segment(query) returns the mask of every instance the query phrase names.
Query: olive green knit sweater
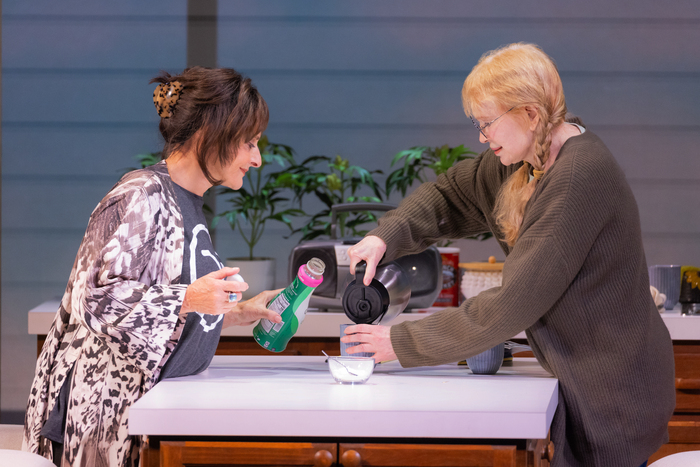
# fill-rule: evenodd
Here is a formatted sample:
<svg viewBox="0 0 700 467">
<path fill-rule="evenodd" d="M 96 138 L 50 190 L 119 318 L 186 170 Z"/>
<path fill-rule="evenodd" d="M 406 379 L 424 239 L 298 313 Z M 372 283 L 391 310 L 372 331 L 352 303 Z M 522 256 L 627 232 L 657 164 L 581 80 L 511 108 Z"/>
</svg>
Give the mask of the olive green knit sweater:
<svg viewBox="0 0 700 467">
<path fill-rule="evenodd" d="M 667 440 L 667 423 L 675 406 L 673 350 L 669 334 L 652 301 L 636 203 L 623 172 L 600 139 L 588 131 L 565 142 L 553 166 L 544 174 L 527 206 L 519 238 L 512 249 L 501 243 L 506 255 L 502 286 L 482 292 L 456 308 L 443 310 L 419 321 L 402 323 L 391 328 L 391 340 L 402 367 L 436 365 L 461 360 L 481 352 L 525 330 L 538 361 L 559 380 L 559 403 L 550 432 L 555 446 L 554 467 L 575 466 L 637 467 Z M 460 162 L 434 183 L 423 184 L 395 210 L 385 215 L 371 235 L 377 235 L 388 244 L 385 260 L 420 251 L 441 238 L 459 238 L 489 231 L 500 236 L 493 217 L 494 200 L 502 183 L 519 166 L 503 167 L 490 149 L 473 160 Z"/>
</svg>

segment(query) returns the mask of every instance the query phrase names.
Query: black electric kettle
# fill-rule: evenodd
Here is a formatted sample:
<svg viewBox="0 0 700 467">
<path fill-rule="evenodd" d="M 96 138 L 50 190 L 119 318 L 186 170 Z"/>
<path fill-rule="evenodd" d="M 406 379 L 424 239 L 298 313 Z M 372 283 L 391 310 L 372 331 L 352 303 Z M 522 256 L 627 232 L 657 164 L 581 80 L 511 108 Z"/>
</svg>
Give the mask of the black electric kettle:
<svg viewBox="0 0 700 467">
<path fill-rule="evenodd" d="M 404 310 L 409 302 L 411 295 L 411 284 L 410 279 L 404 268 L 397 263 L 392 261 L 378 266 L 374 277 L 369 286 L 365 286 L 363 282 L 366 269 L 366 262 L 362 261 L 355 266 L 355 279 L 349 283 L 343 294 L 342 305 L 345 313 L 355 324 L 376 324 L 388 322 Z"/>
</svg>

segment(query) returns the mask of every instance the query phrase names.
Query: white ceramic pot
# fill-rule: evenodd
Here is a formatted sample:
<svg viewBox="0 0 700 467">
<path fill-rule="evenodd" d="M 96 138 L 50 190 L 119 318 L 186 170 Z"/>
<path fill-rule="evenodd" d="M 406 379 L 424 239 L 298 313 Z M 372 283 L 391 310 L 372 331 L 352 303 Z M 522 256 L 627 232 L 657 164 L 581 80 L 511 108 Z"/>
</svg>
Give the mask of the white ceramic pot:
<svg viewBox="0 0 700 467">
<path fill-rule="evenodd" d="M 267 290 L 271 290 L 275 288 L 276 267 L 276 262 L 274 258 L 266 258 L 251 260 L 247 258 L 228 258 L 226 261 L 226 267 L 236 267 L 240 268 L 240 274 L 249 286 L 249 288 L 242 295 L 243 300 L 248 300 L 263 291 Z"/>
</svg>

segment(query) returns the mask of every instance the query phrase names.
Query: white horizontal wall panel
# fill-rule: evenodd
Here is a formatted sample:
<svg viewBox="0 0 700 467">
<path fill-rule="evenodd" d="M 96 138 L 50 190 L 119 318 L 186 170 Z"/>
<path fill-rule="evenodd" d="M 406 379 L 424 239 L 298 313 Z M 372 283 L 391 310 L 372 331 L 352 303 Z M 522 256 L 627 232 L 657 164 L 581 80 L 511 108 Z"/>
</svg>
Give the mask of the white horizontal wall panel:
<svg viewBox="0 0 700 467">
<path fill-rule="evenodd" d="M 15 228 L 3 230 L 3 243 L 11 244 L 12 248 L 4 248 L 2 259 L 3 268 L 6 272 L 3 276 L 3 292 L 5 286 L 19 286 L 26 282 L 53 288 L 53 294 L 61 294 L 65 288 L 80 244 L 84 233 L 84 229 L 61 229 L 43 228 L 39 229 Z M 42 258 L 38 264 L 31 258 Z"/>
<path fill-rule="evenodd" d="M 270 107 L 271 123 L 283 122 L 429 124 L 463 124 L 465 119 L 460 96 L 463 78 L 454 76 L 417 76 L 398 73 L 349 75 L 316 73 L 292 74 L 258 72 L 250 75 Z M 23 122 L 115 122 L 152 122 L 157 126 L 157 117 L 152 101 L 153 85 L 148 84 L 150 73 L 68 75 L 62 74 L 8 73 L 3 79 L 4 88 L 13 90 L 4 95 L 3 108 L 6 120 L 10 125 Z M 700 89 L 697 85 L 699 75 L 647 76 L 643 75 L 615 76 L 582 73 L 564 76 L 564 86 L 569 110 L 580 115 L 591 125 L 675 125 L 684 126 L 700 124 Z M 41 87 L 48 77 L 62 92 L 53 94 L 38 94 L 32 91 Z"/>
<path fill-rule="evenodd" d="M 607 125 L 647 125 L 667 128 L 675 126 L 681 127 L 696 126 L 700 124 L 700 89 L 697 85 L 700 75 L 693 74 L 669 75 L 615 75 L 581 73 L 562 76 L 568 110 L 581 116 L 592 125 L 600 126 Z"/>
<path fill-rule="evenodd" d="M 405 18 L 471 18 L 479 20 L 497 18 L 508 18 L 520 20 L 531 18 L 553 18 L 557 19 L 584 18 L 602 21 L 618 19 L 630 21 L 650 19 L 669 18 L 698 19 L 700 15 L 695 0 L 676 0 L 664 4 L 662 9 L 656 0 L 617 0 L 613 2 L 606 0 L 592 0 L 578 3 L 532 0 L 506 0 L 495 2 L 452 0 L 370 0 L 339 1 L 319 0 L 296 0 L 292 2 L 288 0 L 219 0 L 219 16 L 278 16 L 286 18 L 304 17 L 373 18 L 398 17 Z"/>
<path fill-rule="evenodd" d="M 700 215 L 700 183 L 681 183 L 672 181 L 664 184 L 658 184 L 651 181 L 632 181 L 631 185 L 640 211 L 642 230 L 646 233 L 673 233 L 681 235 L 693 236 L 700 243 Z"/>
<path fill-rule="evenodd" d="M 643 233 L 643 240 L 646 255 L 647 265 L 662 264 L 670 264 L 691 265 L 697 267 L 700 265 L 700 241 L 698 241 L 698 234 L 691 236 L 687 235 L 665 234 L 657 234 Z"/>
<path fill-rule="evenodd" d="M 590 128 L 602 139 L 620 164 L 628 178 L 637 179 L 649 179 L 670 181 L 675 180 L 694 180 L 700 183 L 700 125 L 688 127 L 670 125 L 642 127 L 628 126 L 599 126 L 595 125 Z"/>
<path fill-rule="evenodd" d="M 412 124 L 463 124 L 465 118 L 460 97 L 462 78 L 432 76 L 424 77 L 403 76 L 399 73 L 391 76 L 296 76 L 251 75 L 270 106 L 271 122 L 375 123 Z M 648 125 L 700 125 L 700 91 L 694 76 L 672 78 L 638 77 L 615 78 L 582 75 L 565 77 L 564 85 L 570 110 L 580 115 L 592 125 L 621 124 Z"/>
<path fill-rule="evenodd" d="M 54 17 L 50 16 L 15 16 L 3 14 L 3 67 L 18 68 L 64 69 L 87 68 L 129 69 L 136 68 L 180 68 L 185 66 L 186 34 L 186 16 L 174 17 L 111 17 L 93 18 L 85 16 Z M 43 95 L 51 89 L 57 92 L 61 88 L 54 85 L 44 89 Z"/>
<path fill-rule="evenodd" d="M 4 0 L 3 5 L 3 16 L 21 15 L 62 17 L 73 15 L 89 17 L 136 16 L 140 17 L 151 16 L 185 16 L 187 10 L 186 0 L 150 0 L 146 3 L 142 0 L 122 0 L 118 1 L 104 0 L 62 0 L 58 3 L 54 0 L 34 0 L 30 1 L 20 0 Z"/>
<path fill-rule="evenodd" d="M 260 16 L 251 18 L 234 16 L 219 18 L 219 65 L 237 68 L 271 70 L 333 70 L 353 72 L 365 70 L 416 71 L 421 70 L 468 73 L 484 52 L 512 42 L 534 42 L 554 58 L 559 69 L 566 72 L 584 70 L 615 72 L 643 72 L 653 70 L 700 72 L 700 22 L 664 21 L 640 24 L 592 21 L 587 19 L 562 21 L 548 18 L 538 20 L 498 18 L 483 20 L 468 18 L 362 19 L 334 18 L 293 18 Z M 671 51 L 666 45 L 670 43 L 675 44 Z"/>
<path fill-rule="evenodd" d="M 93 123 L 106 122 L 120 124 L 124 122 L 152 122 L 157 129 L 159 119 L 152 100 L 152 95 L 156 85 L 147 82 L 159 72 L 155 70 L 123 73 L 118 72 L 80 73 L 55 73 L 13 72 L 3 73 L 3 88 L 9 91 L 3 97 L 3 112 L 5 120 L 9 124 L 25 122 L 57 122 L 65 125 L 71 122 Z M 60 93 L 34 92 L 44 87 L 47 79 Z"/>
<path fill-rule="evenodd" d="M 52 295 L 62 294 L 67 284 L 74 261 L 83 237 L 83 232 L 75 230 L 47 234 L 45 231 L 28 229 L 4 230 L 3 237 L 3 242 L 12 247 L 3 247 L 3 256 L 2 260 L 4 272 L 2 280 L 3 293 L 7 287 L 23 286 L 29 284 L 39 285 L 51 290 Z"/>
<path fill-rule="evenodd" d="M 90 124 L 64 125 L 53 123 L 45 125 L 37 123 L 29 123 L 18 125 L 3 125 L 3 152 L 14 157 L 3 157 L 2 176 L 27 175 L 62 177 L 60 176 L 98 176 L 103 178 L 112 177 L 116 181 L 127 168 L 136 167 L 139 163 L 133 158 L 136 154 L 159 151 L 162 147 L 162 142 L 156 121 L 133 124 L 117 125 L 109 123 L 96 125 Z"/>
<path fill-rule="evenodd" d="M 4 178 L 3 183 L 3 203 L 11 204 L 11 209 L 3 208 L 2 217 L 3 230 L 10 228 L 32 228 L 55 229 L 86 228 L 91 213 L 110 188 L 118 181 L 119 177 L 115 175 L 114 180 L 91 180 L 87 178 L 70 178 L 55 180 Z"/>
</svg>

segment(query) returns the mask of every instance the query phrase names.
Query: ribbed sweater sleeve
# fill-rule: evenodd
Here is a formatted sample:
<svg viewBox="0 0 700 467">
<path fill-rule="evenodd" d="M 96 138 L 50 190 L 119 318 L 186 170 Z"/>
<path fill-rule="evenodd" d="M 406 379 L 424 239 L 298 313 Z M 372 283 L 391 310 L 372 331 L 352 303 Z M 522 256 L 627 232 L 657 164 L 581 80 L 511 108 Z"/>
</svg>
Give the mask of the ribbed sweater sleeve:
<svg viewBox="0 0 700 467">
<path fill-rule="evenodd" d="M 402 323 L 391 327 L 391 340 L 402 367 L 426 366 L 453 362 L 473 356 L 510 338 L 535 323 L 559 298 L 572 279 L 566 274 L 561 274 L 566 268 L 564 258 L 552 237 L 527 238 L 510 254 L 508 267 L 504 269 L 503 286 L 490 289 L 467 301 L 458 308 L 448 308 L 419 321 Z"/>
<path fill-rule="evenodd" d="M 499 189 L 504 180 L 521 165 L 510 167 L 503 167 L 494 154 L 489 149 L 476 158 L 460 162 L 438 177 L 436 181 L 422 184 L 395 209 L 379 219 L 379 226 L 368 234 L 383 238 L 387 246 L 385 260 L 390 261 L 398 257 L 422 251 L 441 238 L 463 238 L 491 231 L 498 231 L 490 215 Z"/>
</svg>

